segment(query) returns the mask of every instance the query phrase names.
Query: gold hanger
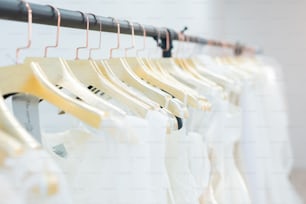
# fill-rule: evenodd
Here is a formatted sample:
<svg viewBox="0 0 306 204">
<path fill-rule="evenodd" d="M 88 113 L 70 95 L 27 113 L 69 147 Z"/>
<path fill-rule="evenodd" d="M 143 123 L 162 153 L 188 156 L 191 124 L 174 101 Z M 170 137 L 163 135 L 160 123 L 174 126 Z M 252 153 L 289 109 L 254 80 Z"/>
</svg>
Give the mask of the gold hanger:
<svg viewBox="0 0 306 204">
<path fill-rule="evenodd" d="M 171 68 L 170 72 L 174 74 L 176 76 L 182 78 L 186 77 L 185 81 L 193 81 L 194 83 L 201 84 L 201 87 L 204 88 L 205 86 L 206 90 L 206 91 L 210 91 L 212 89 L 217 89 L 222 90 L 222 88 L 220 87 L 214 82 L 204 77 L 189 65 L 188 60 L 187 62 L 186 58 L 181 58 L 175 57 L 177 58 L 168 59 L 173 62 L 174 62 L 172 66 L 170 66 Z M 189 40 L 189 39 L 186 35 L 186 37 L 181 33 L 179 31 L 178 35 L 179 37 L 179 41 L 184 41 L 185 37 L 188 44 Z M 182 74 L 181 70 L 183 70 L 186 72 L 186 76 L 185 74 Z"/>
<path fill-rule="evenodd" d="M 165 78 L 160 75 L 162 74 L 157 74 L 148 68 L 144 61 L 140 58 L 127 58 L 126 60 L 129 62 L 130 66 L 134 72 L 139 77 L 143 79 L 149 83 L 163 90 L 182 101 L 186 105 L 188 104 L 189 106 L 196 107 L 202 107 L 202 103 L 198 101 L 198 98 L 197 98 L 188 92 L 186 92 L 175 85 L 170 83 L 169 81 L 162 79 Z"/>
<path fill-rule="evenodd" d="M 119 88 L 109 81 L 103 74 L 98 67 L 97 63 L 92 59 L 91 55 L 93 50 L 97 50 L 101 49 L 102 31 L 102 24 L 100 20 L 100 29 L 99 48 L 90 48 L 89 53 L 89 60 L 84 60 L 68 61 L 68 65 L 69 64 L 73 73 L 81 82 L 87 86 L 93 86 L 95 91 L 100 91 L 106 94 L 119 101 L 124 105 L 125 105 L 135 113 L 143 116 L 147 113 L 143 109 L 143 105 L 136 99 L 127 94 L 125 91 Z"/>
<path fill-rule="evenodd" d="M 146 116 L 148 111 L 151 110 L 155 110 L 160 109 L 159 105 L 156 103 L 150 100 L 139 93 L 137 93 L 117 78 L 116 74 L 113 71 L 113 69 L 116 69 L 116 66 L 122 66 L 120 60 L 116 59 L 112 59 L 108 60 L 96 60 L 95 63 L 97 70 L 101 73 L 99 74 L 108 80 L 115 86 L 123 92 L 124 92 L 128 95 L 133 98 L 134 104 L 134 105 L 131 104 L 130 108 L 134 109 L 134 113 L 136 111 L 138 115 L 144 117 Z M 116 21 L 117 27 L 117 45 L 115 48 L 111 48 L 110 51 L 110 58 L 112 58 L 112 55 L 113 51 L 120 48 L 120 25 L 118 21 L 116 19 L 112 18 L 112 19 Z M 112 63 L 113 60 L 116 63 Z"/>
<path fill-rule="evenodd" d="M 110 112 L 114 113 L 121 116 L 125 115 L 124 111 L 123 111 L 107 102 L 93 93 L 81 84 L 71 71 L 68 64 L 64 59 L 60 58 L 47 58 L 47 52 L 48 48 L 53 47 L 57 48 L 58 47 L 60 27 L 60 21 L 61 19 L 59 10 L 53 7 L 53 9 L 57 11 L 58 19 L 57 33 L 56 40 L 56 46 L 47 46 L 45 49 L 45 58 L 26 58 L 25 62 L 37 62 L 40 66 L 40 71 L 45 74 L 49 81 L 54 85 L 65 88 L 66 90 L 82 100 L 84 102 L 100 110 L 100 112 L 105 112 L 104 115 Z M 84 47 L 80 47 L 76 49 L 76 60 L 78 57 L 79 50 Z M 87 23 L 89 25 L 88 17 L 86 15 Z M 88 39 L 86 39 L 86 47 L 88 44 Z"/>
<path fill-rule="evenodd" d="M 39 143 L 25 130 L 9 110 L 4 101 L 3 98 L 0 98 L 0 119 L 1 123 L 0 126 L 1 130 L 12 136 L 22 143 L 27 147 L 32 149 L 36 149 L 41 147 Z"/>
<path fill-rule="evenodd" d="M 155 74 L 159 75 L 160 78 L 163 78 L 168 81 L 172 81 L 173 83 L 177 83 L 176 85 L 180 86 L 181 89 L 184 90 L 189 93 L 192 94 L 196 95 L 197 93 L 193 90 L 188 87 L 187 87 L 180 82 L 175 78 L 169 74 L 168 69 L 170 65 L 168 64 L 169 65 L 164 64 L 164 66 L 161 65 L 160 62 L 167 62 L 165 63 L 171 62 L 168 58 L 155 59 L 151 59 L 145 58 L 147 59 L 143 59 L 144 62 Z M 165 50 L 162 51 L 166 51 L 170 49 L 169 38 L 169 34 L 167 31 L 166 40 L 166 45 L 167 43 Z M 166 70 L 165 68 L 166 66 Z"/>
<path fill-rule="evenodd" d="M 155 109 L 159 109 L 160 105 L 157 103 L 151 100 L 146 97 L 128 89 L 127 85 L 122 82 L 118 77 L 122 76 L 121 72 L 118 71 L 118 69 L 122 71 L 126 71 L 127 70 L 126 66 L 127 66 L 122 60 L 122 58 L 113 58 L 112 55 L 113 51 L 119 49 L 120 47 L 120 25 L 118 21 L 114 18 L 112 19 L 116 21 L 118 30 L 117 35 L 117 41 L 117 47 L 111 49 L 110 52 L 110 59 L 103 60 L 101 63 L 104 64 L 104 68 L 106 68 L 106 73 L 108 73 L 113 79 L 115 84 L 125 89 L 127 89 L 128 93 L 132 96 L 136 97 L 141 101 L 151 106 Z M 118 73 L 121 75 L 116 75 Z M 114 72 L 117 71 L 116 73 Z"/>
<path fill-rule="evenodd" d="M 64 111 L 70 113 L 84 122 L 94 127 L 99 127 L 100 124 L 103 118 L 107 115 L 101 111 L 97 110 L 70 97 L 69 97 L 61 92 L 53 85 L 49 82 L 45 74 L 41 70 L 40 66 L 36 63 L 24 63 L 26 64 L 21 64 L 2 67 L 0 70 L 0 91 L 2 94 L 23 93 L 27 93 L 46 100 L 58 107 Z M 28 48 L 31 46 L 32 20 L 32 11 L 28 3 L 25 4 L 28 10 L 28 41 L 27 46 L 17 49 L 16 51 L 17 63 L 20 50 Z"/>
<path fill-rule="evenodd" d="M 188 105 L 197 108 L 204 110 L 210 109 L 210 105 L 205 97 L 199 95 L 196 91 L 179 81 L 175 78 L 169 74 L 168 70 L 169 66 L 173 65 L 173 63 L 171 59 L 163 58 L 161 59 L 143 59 L 143 62 L 150 68 L 151 72 L 152 72 L 161 79 L 175 85 L 177 87 L 185 93 L 189 95 L 190 97 L 191 95 L 190 100 Z M 169 34 L 167 31 L 166 40 L 166 50 L 170 49 L 170 39 Z M 194 98 L 196 102 L 194 104 L 192 97 Z M 195 104 L 198 103 L 197 105 Z"/>
<path fill-rule="evenodd" d="M 134 27 L 133 23 L 128 21 L 131 27 L 132 41 L 132 46 L 125 49 L 125 58 L 119 58 L 108 60 L 108 64 L 113 67 L 112 71 L 114 72 L 119 79 L 139 90 L 149 98 L 154 101 L 158 103 L 158 105 L 168 110 L 173 114 L 179 117 L 185 118 L 188 114 L 186 109 L 182 109 L 180 105 L 176 101 L 172 100 L 172 96 L 149 84 L 138 77 L 133 71 L 130 67 L 131 65 L 127 60 L 127 54 L 128 50 L 135 48 L 135 44 Z M 137 53 L 140 51 L 138 50 L 135 52 Z"/>
<path fill-rule="evenodd" d="M 0 165 L 1 167 L 2 159 L 2 158 L 13 157 L 18 156 L 23 154 L 25 150 L 25 145 L 23 144 L 12 136 L 2 130 L 0 130 Z"/>
</svg>

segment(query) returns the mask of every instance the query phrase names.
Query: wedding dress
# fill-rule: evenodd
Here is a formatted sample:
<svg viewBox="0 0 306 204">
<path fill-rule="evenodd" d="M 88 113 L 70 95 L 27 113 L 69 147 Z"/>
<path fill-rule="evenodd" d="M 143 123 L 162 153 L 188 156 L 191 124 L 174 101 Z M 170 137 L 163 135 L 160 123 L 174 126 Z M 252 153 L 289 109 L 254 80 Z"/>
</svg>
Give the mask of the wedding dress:
<svg viewBox="0 0 306 204">
<path fill-rule="evenodd" d="M 282 90 L 284 90 L 282 82 L 283 82 L 282 71 L 279 65 L 274 60 L 265 57 L 259 58 L 258 57 L 260 73 L 256 82 L 256 94 L 259 96 L 257 101 L 261 109 L 259 117 L 264 118 L 263 123 L 260 123 L 261 127 L 267 127 L 263 129 L 265 138 L 260 137 L 261 141 L 267 143 L 265 152 L 267 152 L 266 159 L 263 161 L 262 166 L 266 166 L 266 179 L 265 193 L 266 197 L 266 203 L 302 203 L 289 180 L 289 175 L 293 164 L 291 147 L 290 146 L 290 140 L 288 134 L 288 118 L 283 94 Z M 268 191 L 268 189 L 273 189 L 273 191 Z"/>
<path fill-rule="evenodd" d="M 18 193 L 12 184 L 12 183 L 5 174 L 0 173 L 0 203 L 3 204 L 25 204 L 25 201 L 21 199 L 21 198 L 18 194 Z"/>
<path fill-rule="evenodd" d="M 145 141 L 149 138 L 148 125 L 145 120 L 131 116 L 123 118 L 108 120 L 104 120 L 99 130 L 93 129 L 81 123 L 78 128 L 74 128 L 62 133 L 54 134 L 44 134 L 44 143 L 65 173 L 73 195 L 75 203 L 86 203 L 90 204 L 97 203 L 149 203 L 152 199 L 150 184 L 150 178 L 147 173 L 150 171 L 149 148 L 149 144 Z M 58 155 L 54 150 L 58 147 L 64 148 L 65 154 Z"/>
<path fill-rule="evenodd" d="M 1 181 L 1 189 L 3 186 L 3 192 L 8 191 L 8 193 L 0 197 L 0 202 L 2 198 L 4 203 L 10 201 L 14 204 L 20 203 L 27 204 L 61 204 L 63 203 L 72 204 L 71 195 L 68 189 L 66 181 L 64 178 L 63 174 L 48 154 L 42 150 L 28 150 L 22 154 L 22 155 L 6 159 L 3 166 L 0 169 L 0 180 L 2 177 L 3 183 Z M 14 198 L 10 197 L 14 194 Z"/>
<path fill-rule="evenodd" d="M 113 104 L 123 108 L 129 115 L 123 118 L 113 119 L 107 121 L 103 121 L 101 128 L 97 130 L 88 127 L 68 115 L 57 116 L 55 111 L 52 117 L 57 117 L 57 121 L 61 120 L 67 125 L 58 131 L 56 126 L 47 128 L 53 133 L 48 134 L 44 132 L 44 144 L 49 150 L 66 174 L 70 186 L 73 190 L 74 199 L 76 203 L 131 203 L 135 204 L 140 203 L 150 203 L 167 204 L 171 196 L 171 192 L 164 162 L 166 133 L 169 126 L 168 117 L 161 111 L 149 111 L 145 119 L 134 116 L 126 107 L 104 94 L 102 97 Z M 61 131 L 65 129 L 70 131 Z"/>
<path fill-rule="evenodd" d="M 210 149 L 211 167 L 212 174 L 211 181 L 215 195 L 218 204 L 225 203 L 251 203 L 250 194 L 243 177 L 243 172 L 239 169 L 239 165 L 237 162 L 237 157 L 235 153 L 235 146 L 241 139 L 241 114 L 239 108 L 230 103 L 238 101 L 236 97 L 240 97 L 241 84 L 239 82 L 240 76 L 236 76 L 225 66 L 218 65 L 209 58 L 203 58 L 206 65 L 205 68 L 217 73 L 221 75 L 225 74 L 230 75 L 236 79 L 235 83 L 228 87 L 223 87 L 226 94 L 228 95 L 227 100 L 231 100 L 233 102 L 222 100 L 223 96 L 221 95 L 216 95 L 211 98 L 208 94 L 208 99 L 213 101 L 210 121 L 209 123 L 209 127 L 206 132 L 208 144 Z M 234 94 L 235 98 L 229 97 Z"/>
<path fill-rule="evenodd" d="M 180 130 L 172 131 L 170 135 L 169 133 L 166 138 L 166 155 L 165 162 L 170 182 L 171 189 L 175 203 L 176 204 L 198 204 L 198 199 L 196 189 L 196 183 L 194 178 L 190 170 L 189 165 L 189 161 L 187 149 L 187 145 L 189 141 L 188 135 L 186 133 L 186 128 L 183 126 Z"/>
</svg>

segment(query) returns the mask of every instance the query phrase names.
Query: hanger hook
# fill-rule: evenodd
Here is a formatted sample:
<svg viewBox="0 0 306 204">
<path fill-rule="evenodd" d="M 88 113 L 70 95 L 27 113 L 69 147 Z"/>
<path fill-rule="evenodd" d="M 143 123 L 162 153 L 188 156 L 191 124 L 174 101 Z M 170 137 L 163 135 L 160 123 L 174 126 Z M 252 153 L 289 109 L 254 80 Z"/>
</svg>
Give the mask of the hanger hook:
<svg viewBox="0 0 306 204">
<path fill-rule="evenodd" d="M 160 45 L 159 42 L 161 34 L 160 29 L 156 28 L 155 28 L 157 31 L 157 38 L 156 43 L 157 41 L 157 47 L 161 46 Z"/>
<path fill-rule="evenodd" d="M 170 48 L 170 35 L 167 29 L 168 28 L 163 28 L 166 29 L 166 48 L 162 50 L 164 51 L 168 51 Z"/>
<path fill-rule="evenodd" d="M 79 11 L 82 15 L 83 16 L 85 16 L 86 20 L 86 39 L 85 46 L 81 47 L 77 47 L 76 50 L 76 58 L 74 59 L 78 60 L 79 58 L 79 51 L 80 49 L 84 49 L 88 48 L 88 40 L 89 36 L 88 38 L 89 32 L 89 18 L 87 14 L 83 12 Z"/>
<path fill-rule="evenodd" d="M 45 49 L 44 53 L 44 57 L 47 57 L 48 49 L 51 48 L 57 48 L 59 44 L 60 30 L 61 19 L 61 15 L 59 9 L 58 9 L 55 7 L 51 5 L 47 5 L 49 6 L 55 11 L 56 11 L 58 19 L 57 17 L 57 26 L 56 41 L 55 45 L 51 46 L 46 46 Z"/>
<path fill-rule="evenodd" d="M 134 24 L 131 22 L 127 20 L 126 20 L 131 27 L 131 37 L 132 43 L 131 47 L 125 48 L 125 57 L 127 57 L 128 50 L 134 49 L 135 47 L 135 41 L 134 28 Z"/>
<path fill-rule="evenodd" d="M 187 49 L 191 50 L 190 49 L 190 46 L 189 47 L 187 46 L 191 44 L 190 43 L 190 36 L 186 36 L 186 40 L 187 44 L 186 47 L 187 47 L 186 52 L 187 54 Z M 190 54 L 189 52 L 189 56 L 186 57 L 190 57 L 192 54 L 192 49 Z"/>
<path fill-rule="evenodd" d="M 143 33 L 143 48 L 137 50 L 136 52 L 136 56 L 140 55 L 139 54 L 139 52 L 144 51 L 146 47 L 146 32 L 145 27 L 141 24 L 139 25 L 142 27 Z"/>
<path fill-rule="evenodd" d="M 117 46 L 113 48 L 110 49 L 110 58 L 112 58 L 112 54 L 114 50 L 118 50 L 120 47 L 120 24 L 119 22 L 116 18 L 112 17 L 111 16 L 113 22 L 114 21 L 115 21 L 117 25 Z"/>
<path fill-rule="evenodd" d="M 103 20 L 99 19 L 99 46 L 96 48 L 90 48 L 89 53 L 89 59 L 92 59 L 92 51 L 96 50 L 100 50 L 101 49 L 102 41 L 102 21 Z M 97 23 L 98 21 L 98 20 L 95 14 L 90 13 L 90 15 L 93 15 L 96 21 Z"/>
<path fill-rule="evenodd" d="M 160 37 L 160 30 L 159 29 L 155 27 L 156 33 L 157 31 L 157 35 L 156 39 L 155 39 L 157 44 L 155 45 L 157 45 L 155 49 L 153 50 L 153 54 L 158 53 L 160 50 L 160 41 L 159 43 Z"/>
<path fill-rule="evenodd" d="M 27 9 L 28 17 L 28 38 L 27 45 L 23 47 L 20 47 L 16 49 L 16 63 L 18 63 L 19 55 L 20 51 L 23 49 L 27 49 L 31 47 L 32 41 L 32 10 L 28 2 L 27 2 L 23 0 L 20 1 L 23 3 L 24 3 Z"/>
<path fill-rule="evenodd" d="M 175 55 L 177 58 L 178 56 L 178 54 L 182 44 L 182 40 L 183 42 L 185 40 L 185 36 L 183 32 L 181 31 L 179 32 L 177 32 L 178 38 L 178 42 L 177 49 Z"/>
</svg>

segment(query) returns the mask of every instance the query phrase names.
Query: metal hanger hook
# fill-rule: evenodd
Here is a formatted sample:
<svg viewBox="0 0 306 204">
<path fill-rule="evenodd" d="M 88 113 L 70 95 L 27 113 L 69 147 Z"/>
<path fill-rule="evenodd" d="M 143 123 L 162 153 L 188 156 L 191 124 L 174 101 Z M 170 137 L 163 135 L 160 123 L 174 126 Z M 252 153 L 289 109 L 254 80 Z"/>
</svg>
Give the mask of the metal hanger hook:
<svg viewBox="0 0 306 204">
<path fill-rule="evenodd" d="M 28 38 L 27 45 L 23 47 L 20 47 L 16 49 L 16 64 L 18 64 L 19 55 L 21 50 L 30 48 L 32 43 L 32 10 L 29 3 L 23 0 L 20 1 L 23 3 L 24 3 L 27 9 L 28 17 Z"/>
<path fill-rule="evenodd" d="M 59 44 L 60 30 L 61 19 L 61 15 L 59 9 L 58 9 L 55 7 L 51 5 L 47 5 L 49 6 L 54 10 L 56 11 L 57 15 L 57 26 L 56 41 L 55 45 L 51 46 L 46 46 L 45 49 L 44 53 L 44 57 L 47 57 L 48 49 L 51 48 L 57 48 Z"/>
<path fill-rule="evenodd" d="M 168 51 L 170 48 L 170 35 L 167 28 L 163 28 L 166 30 L 166 48 L 162 50 L 164 51 Z"/>
<path fill-rule="evenodd" d="M 131 22 L 127 20 L 126 20 L 131 27 L 131 39 L 132 43 L 131 47 L 125 48 L 125 57 L 127 57 L 128 50 L 134 49 L 135 47 L 135 41 L 134 28 L 134 24 Z"/>
<path fill-rule="evenodd" d="M 111 17 L 113 22 L 114 21 L 115 21 L 117 25 L 117 46 L 115 48 L 111 48 L 110 51 L 110 58 L 112 58 L 112 54 L 114 50 L 118 50 L 120 47 L 120 24 L 118 20 L 116 18 L 112 17 Z"/>
<path fill-rule="evenodd" d="M 97 23 L 98 21 L 99 23 L 99 46 L 96 48 L 90 48 L 89 53 L 89 59 L 92 59 L 92 52 L 95 50 L 100 50 L 102 45 L 102 21 L 103 20 L 99 19 L 99 22 L 95 14 L 90 13 L 90 15 L 93 15 Z"/>
<path fill-rule="evenodd" d="M 144 51 L 146 47 L 146 32 L 145 27 L 141 24 L 139 25 L 142 27 L 143 33 L 143 47 L 142 48 L 137 50 L 136 52 L 136 56 L 140 55 L 139 54 L 139 52 Z"/>
<path fill-rule="evenodd" d="M 78 60 L 79 58 L 79 51 L 80 49 L 84 49 L 88 48 L 88 44 L 89 32 L 89 18 L 87 14 L 83 12 L 79 11 L 82 15 L 83 16 L 85 16 L 86 20 L 86 37 L 85 46 L 81 47 L 77 47 L 76 50 L 76 55 L 75 59 Z"/>
</svg>

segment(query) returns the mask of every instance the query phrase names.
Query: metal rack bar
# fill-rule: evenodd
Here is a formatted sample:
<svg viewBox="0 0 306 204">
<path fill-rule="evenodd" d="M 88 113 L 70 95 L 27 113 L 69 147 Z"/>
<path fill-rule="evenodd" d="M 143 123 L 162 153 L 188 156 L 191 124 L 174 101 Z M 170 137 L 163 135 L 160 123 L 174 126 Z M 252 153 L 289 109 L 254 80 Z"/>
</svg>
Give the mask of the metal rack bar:
<svg viewBox="0 0 306 204">
<path fill-rule="evenodd" d="M 27 11 L 26 7 L 24 3 L 18 0 L 0 0 L 0 19 L 2 19 L 27 22 Z M 32 15 L 33 23 L 57 26 L 57 18 L 56 13 L 53 8 L 47 5 L 42 5 L 28 2 L 32 10 Z M 86 20 L 81 12 L 58 8 L 61 14 L 61 27 L 66 27 L 78 29 L 86 29 Z M 110 17 L 104 17 L 96 15 L 89 15 L 88 18 L 89 18 L 90 30 L 95 30 L 100 31 L 99 22 L 102 22 L 103 28 L 103 32 L 110 32 L 114 33 L 117 32 L 117 25 L 115 21 Z M 156 38 L 159 37 L 162 39 L 166 39 L 167 32 L 169 32 L 171 40 L 179 40 L 179 36 L 178 32 L 172 29 L 166 28 L 160 28 L 153 26 L 147 25 L 143 25 L 146 31 L 147 36 Z M 237 49 L 237 44 L 226 43 L 219 41 L 208 40 L 204 38 L 196 36 L 184 35 L 185 37 L 182 41 L 187 41 L 193 43 L 222 47 L 226 47 L 232 49 Z M 131 30 L 130 26 L 128 22 L 124 20 L 117 20 L 120 24 L 120 30 L 122 34 L 130 34 Z M 143 30 L 141 24 L 137 23 L 133 23 L 135 35 L 143 36 Z M 255 50 L 251 48 L 239 46 L 239 50 L 240 49 L 250 52 Z"/>
</svg>

